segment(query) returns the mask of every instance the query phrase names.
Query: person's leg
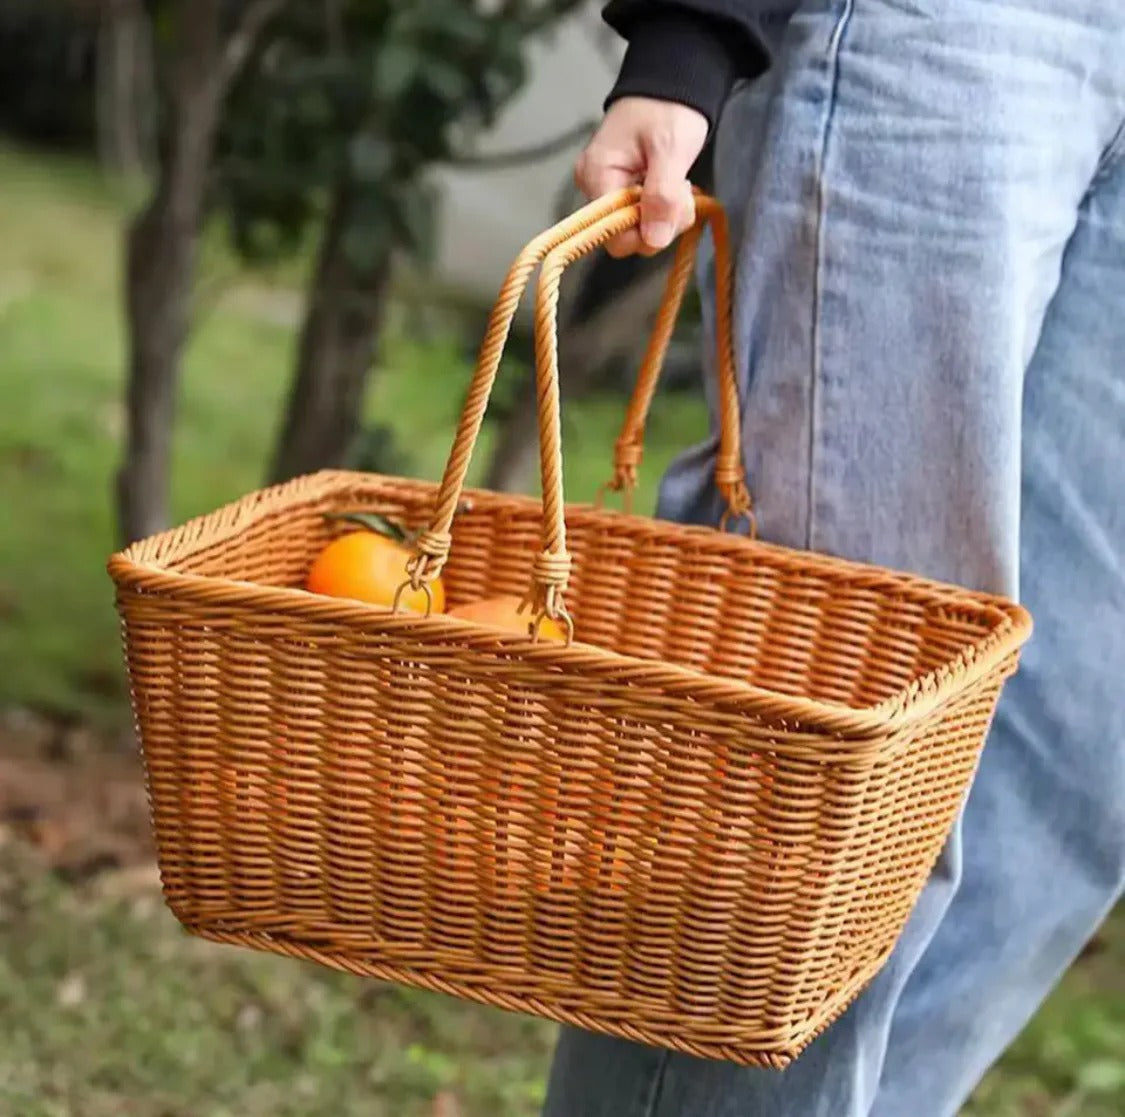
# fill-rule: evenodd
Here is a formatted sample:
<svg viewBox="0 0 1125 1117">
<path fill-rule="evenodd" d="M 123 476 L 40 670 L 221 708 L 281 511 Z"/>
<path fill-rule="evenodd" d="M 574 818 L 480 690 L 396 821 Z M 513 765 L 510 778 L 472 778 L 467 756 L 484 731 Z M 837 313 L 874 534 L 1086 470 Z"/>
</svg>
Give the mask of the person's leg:
<svg viewBox="0 0 1125 1117">
<path fill-rule="evenodd" d="M 1125 312 L 1125 150 L 1107 162 L 1084 205 L 1025 385 L 1021 516 L 1022 594 L 1036 621 L 1036 633 L 1000 709 L 967 805 L 961 829 L 961 881 L 949 909 L 899 997 L 872 1115 L 890 1117 L 917 1112 L 918 1098 L 940 1098 L 933 1114 L 952 1114 L 1024 1024 L 1116 900 L 1125 877 Z"/>
<path fill-rule="evenodd" d="M 724 119 L 717 149 L 717 185 L 740 239 L 736 318 L 745 391 L 747 457 L 764 535 L 777 541 L 913 570 L 994 591 L 1018 591 L 1023 380 L 1081 212 L 1057 306 L 1094 299 L 1081 311 L 1120 329 L 1125 263 L 1089 265 L 1102 279 L 1068 292 L 1094 202 L 1082 202 L 1125 112 L 1125 13 L 1114 0 L 1022 0 L 1003 6 L 956 0 L 933 7 L 868 0 L 807 4 L 791 23 L 771 81 L 736 98 Z M 1048 518 L 1060 525 L 1028 576 L 1028 595 L 1050 597 L 1069 630 L 1047 612 L 1021 683 L 1010 688 L 971 801 L 991 817 L 956 828 L 892 958 L 849 1012 L 783 1074 L 681 1057 L 572 1030 L 564 1031 L 551 1076 L 548 1117 L 793 1117 L 938 1117 L 952 1111 L 983 1066 L 1022 1021 L 1119 888 L 1123 848 L 1120 709 L 1110 699 L 1125 666 L 1125 648 L 1082 644 L 1087 592 L 1100 596 L 1103 641 L 1125 630 L 1119 555 L 1125 540 L 1109 509 L 1111 481 L 1096 473 L 1125 456 L 1125 434 L 1107 399 L 1084 460 L 1088 485 L 1102 484 L 1098 522 L 1082 504 L 1056 505 L 1075 479 L 1031 479 L 1025 538 Z M 957 995 L 961 955 L 980 950 L 991 959 L 992 1047 L 953 1075 L 949 1065 L 967 1057 L 952 1000 L 931 1036 L 925 1029 L 926 1004 L 940 1000 L 943 976 Z M 682 459 L 664 481 L 660 513 L 671 518 L 712 523 L 718 512 L 706 448 Z M 1051 390 L 1101 392 L 1120 405 L 1123 370 L 1090 330 L 1052 329 L 1078 335 L 1083 348 L 1067 356 L 1074 379 Z M 1028 467 L 1045 468 L 1034 446 L 1063 446 L 1078 405 L 1029 411 Z M 1084 782 L 1046 814 L 1040 777 L 1056 779 L 1044 741 L 1062 758 L 1082 752 L 1072 772 Z M 943 1074 L 915 1080 L 932 1044 L 948 1045 Z M 1079 693 L 1078 673 L 1088 688 L 1081 716 L 1057 705 L 1059 693 Z M 1038 904 L 1031 884 L 1045 872 L 1057 877 L 1047 911 Z M 1038 759 L 1009 767 L 1020 748 L 1038 751 Z M 1069 554 L 1086 540 L 1098 544 L 1085 559 Z M 987 884 L 968 879 L 981 865 L 993 868 Z M 963 889 L 947 930 L 942 921 L 960 885 Z M 1036 368 L 1047 365 L 1052 342 L 1046 334 Z M 1065 525 L 1070 515 L 1090 529 L 1085 537 Z M 1083 569 L 1087 584 L 1073 588 L 1071 569 Z"/>
</svg>

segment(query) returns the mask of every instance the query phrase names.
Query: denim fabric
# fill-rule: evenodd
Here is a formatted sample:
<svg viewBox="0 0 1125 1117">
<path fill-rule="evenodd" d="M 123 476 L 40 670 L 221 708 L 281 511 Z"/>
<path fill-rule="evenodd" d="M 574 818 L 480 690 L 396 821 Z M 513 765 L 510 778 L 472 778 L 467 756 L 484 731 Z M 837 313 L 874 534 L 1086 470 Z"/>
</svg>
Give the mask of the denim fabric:
<svg viewBox="0 0 1125 1117">
<path fill-rule="evenodd" d="M 551 1075 L 547 1117 L 947 1117 L 956 1113 L 986 1069 L 1019 1031 L 1121 893 L 1125 876 L 1125 58 L 1125 5 L 1119 0 L 826 0 L 794 6 L 769 77 L 735 94 L 717 138 L 716 176 L 738 242 L 735 315 L 747 462 L 764 536 L 776 541 L 906 569 L 1023 598 L 1038 625 L 1019 675 L 1008 685 L 964 811 L 892 957 L 851 1010 L 784 1073 L 743 1069 L 565 1029 Z M 681 457 L 662 484 L 660 515 L 690 522 L 715 522 L 721 508 L 709 479 L 713 442 Z"/>
</svg>

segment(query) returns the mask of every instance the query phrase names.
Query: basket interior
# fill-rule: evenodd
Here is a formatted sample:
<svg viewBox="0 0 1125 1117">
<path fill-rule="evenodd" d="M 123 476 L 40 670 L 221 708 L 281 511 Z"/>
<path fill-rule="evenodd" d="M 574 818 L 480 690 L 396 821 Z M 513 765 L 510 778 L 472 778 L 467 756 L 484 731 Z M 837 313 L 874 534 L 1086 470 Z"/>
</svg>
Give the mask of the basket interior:
<svg viewBox="0 0 1125 1117">
<path fill-rule="evenodd" d="M 567 510 L 568 546 L 575 562 L 567 597 L 579 640 L 631 657 L 662 660 L 709 674 L 732 677 L 777 692 L 861 709 L 888 699 L 915 680 L 975 646 L 1008 621 L 1007 613 L 985 598 L 905 577 L 874 575 L 870 569 L 749 542 L 733 536 L 578 506 Z M 247 517 L 243 524 L 165 556 L 160 565 L 187 573 L 298 589 L 314 556 L 331 536 L 352 528 L 325 520 L 323 513 L 362 510 L 396 518 L 414 529 L 427 524 L 436 490 L 429 483 L 358 479 L 354 482 Z M 444 576 L 450 605 L 497 593 L 523 593 L 528 587 L 532 560 L 540 546 L 540 515 L 537 501 L 473 492 L 456 519 L 453 550 Z"/>
</svg>

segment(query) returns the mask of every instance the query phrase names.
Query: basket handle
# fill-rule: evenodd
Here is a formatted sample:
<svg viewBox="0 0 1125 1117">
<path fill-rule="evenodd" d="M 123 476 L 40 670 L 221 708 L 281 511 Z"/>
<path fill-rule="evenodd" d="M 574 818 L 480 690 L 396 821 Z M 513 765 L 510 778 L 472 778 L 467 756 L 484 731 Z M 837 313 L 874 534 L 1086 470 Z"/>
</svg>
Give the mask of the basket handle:
<svg viewBox="0 0 1125 1117">
<path fill-rule="evenodd" d="M 752 505 L 742 462 L 740 414 L 731 329 L 731 264 L 728 229 L 723 208 L 714 198 L 696 195 L 696 222 L 682 237 L 615 454 L 615 465 L 626 483 L 640 460 L 645 420 L 704 225 L 710 223 L 715 245 L 720 437 L 715 476 L 717 488 L 728 506 L 723 520 L 746 518 L 753 525 Z M 562 600 L 571 568 L 566 546 L 562 471 L 557 334 L 558 299 L 562 273 L 576 260 L 640 222 L 641 208 L 635 201 L 595 222 L 552 249 L 544 259 L 538 286 L 535 320 L 536 369 L 543 501 L 542 550 L 533 567 L 534 602 L 537 614 L 570 623 Z"/>
<path fill-rule="evenodd" d="M 564 267 L 620 232 L 640 223 L 640 188 L 633 186 L 599 198 L 532 240 L 511 265 L 491 313 L 438 494 L 434 516 L 429 527 L 417 537 L 408 569 L 409 584 L 423 589 L 440 574 L 449 555 L 453 520 L 460 501 L 472 451 L 478 438 L 503 351 L 517 307 L 536 267 L 547 257 L 573 244 L 576 250 L 553 262 L 554 301 L 547 309 L 550 346 L 548 373 L 537 359 L 540 406 L 541 457 L 546 461 L 553 455 L 542 453 L 544 432 L 557 464 L 544 468 L 544 497 L 554 490 L 551 508 L 562 515 L 556 332 L 558 287 Z M 730 252 L 725 216 L 716 200 L 696 195 L 697 222 L 681 240 L 630 406 L 615 461 L 639 463 L 644 423 L 686 285 L 701 230 L 700 217 L 710 221 L 715 235 L 722 429 L 717 479 L 731 515 L 751 517 L 750 500 L 744 483 L 739 445 L 738 399 L 730 336 Z M 565 556 L 565 532 L 547 531 L 545 520 L 544 540 L 558 537 L 554 549 L 546 548 L 541 560 L 548 566 L 570 565 Z M 550 435 L 551 412 L 543 412 L 544 375 L 553 385 L 555 435 Z M 536 598 L 556 609 L 559 592 L 548 592 L 543 580 L 536 577 Z M 537 357 L 541 351 L 542 329 L 536 312 Z M 561 549 L 563 560 L 553 557 Z"/>
<path fill-rule="evenodd" d="M 680 237 L 652 332 L 644 354 L 620 434 L 614 446 L 614 476 L 599 489 L 598 505 L 608 491 L 622 493 L 625 511 L 631 511 L 638 469 L 643 459 L 645 426 L 688 283 L 693 275 L 695 259 L 704 224 L 710 223 L 715 244 L 716 318 L 717 363 L 720 392 L 720 444 L 716 470 L 717 486 L 727 502 L 726 521 L 736 516 L 746 520 L 753 536 L 757 527 L 748 491 L 737 488 L 744 480 L 740 440 L 739 411 L 731 322 L 731 263 L 727 219 L 719 202 L 695 191 L 697 222 Z"/>
<path fill-rule="evenodd" d="M 478 438 L 510 329 L 523 294 L 535 270 L 549 252 L 581 230 L 638 199 L 641 188 L 633 186 L 607 194 L 586 205 L 530 241 L 511 264 L 490 314 L 439 491 L 431 525 L 415 539 L 414 554 L 408 564 L 409 585 L 423 589 L 441 574 L 450 550 L 452 525 L 460 500 L 472 452 Z"/>
</svg>

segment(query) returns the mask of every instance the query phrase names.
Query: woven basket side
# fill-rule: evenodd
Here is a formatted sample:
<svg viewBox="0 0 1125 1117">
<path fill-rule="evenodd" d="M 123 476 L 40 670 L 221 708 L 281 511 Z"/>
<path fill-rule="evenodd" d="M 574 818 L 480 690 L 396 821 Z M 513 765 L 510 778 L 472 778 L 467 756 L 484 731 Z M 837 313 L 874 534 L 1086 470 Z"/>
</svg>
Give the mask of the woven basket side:
<svg viewBox="0 0 1125 1117">
<path fill-rule="evenodd" d="M 332 538 L 355 529 L 356 525 L 328 520 L 325 514 L 358 511 L 376 512 L 401 523 L 408 531 L 420 528 L 429 509 L 430 487 L 410 482 L 382 482 L 373 493 L 371 484 L 347 484 L 348 475 L 326 474 L 321 483 L 279 490 L 276 500 L 269 501 L 249 514 L 222 517 L 217 524 L 203 522 L 189 545 L 170 555 L 170 569 L 183 573 L 248 582 L 265 586 L 296 587 L 302 585 L 315 556 Z M 238 531 L 223 530 L 226 520 L 242 519 Z M 336 476 L 342 476 L 342 482 L 331 483 Z"/>
<path fill-rule="evenodd" d="M 810 959 L 802 969 L 802 985 L 792 991 L 792 1001 L 776 1003 L 776 1010 L 782 1014 L 800 1005 L 817 1006 L 810 1020 L 831 1020 L 843 1006 L 841 992 L 824 999 L 825 989 L 858 991 L 889 955 L 935 862 L 961 806 L 979 758 L 979 747 L 993 716 L 1006 671 L 1001 669 L 981 685 L 949 704 L 940 716 L 933 716 L 901 736 L 894 749 L 872 770 L 861 795 L 852 801 L 859 811 L 849 860 L 831 868 L 832 891 L 821 895 L 831 902 L 818 911 L 797 900 L 793 903 L 788 946 L 800 948 L 811 924 L 819 927 L 815 945 L 820 965 Z M 822 812 L 822 833 L 811 844 L 818 849 L 830 847 L 832 810 Z M 827 961 L 834 957 L 854 967 L 852 971 Z"/>
<path fill-rule="evenodd" d="M 443 651 L 391 640 L 342 641 L 333 626 L 298 626 L 220 606 L 185 619 L 173 602 L 139 596 L 126 602 L 130 655 L 164 880 L 170 905 L 189 927 L 213 935 L 266 933 L 350 960 L 351 967 L 393 965 L 552 1005 L 559 1012 L 601 1014 L 692 1043 L 786 1047 L 838 1013 L 890 948 L 952 820 L 996 695 L 991 684 L 888 749 L 877 761 L 829 764 L 783 756 L 762 728 L 660 707 L 638 695 L 514 662 L 469 672 Z"/>
<path fill-rule="evenodd" d="M 771 691 L 859 708 L 882 702 L 990 636 L 1003 617 L 994 609 L 933 595 L 893 594 L 871 579 L 850 583 L 817 564 L 785 566 L 761 561 L 757 552 L 740 549 L 719 551 L 672 527 L 628 533 L 613 518 L 591 510 L 573 509 L 569 521 L 570 548 L 574 562 L 568 599 L 581 641 L 641 659 L 672 663 L 704 673 L 740 679 Z M 466 514 L 459 528 L 462 547 L 446 567 L 450 598 L 456 601 L 497 592 L 523 592 L 539 541 L 534 508 Z"/>
</svg>

